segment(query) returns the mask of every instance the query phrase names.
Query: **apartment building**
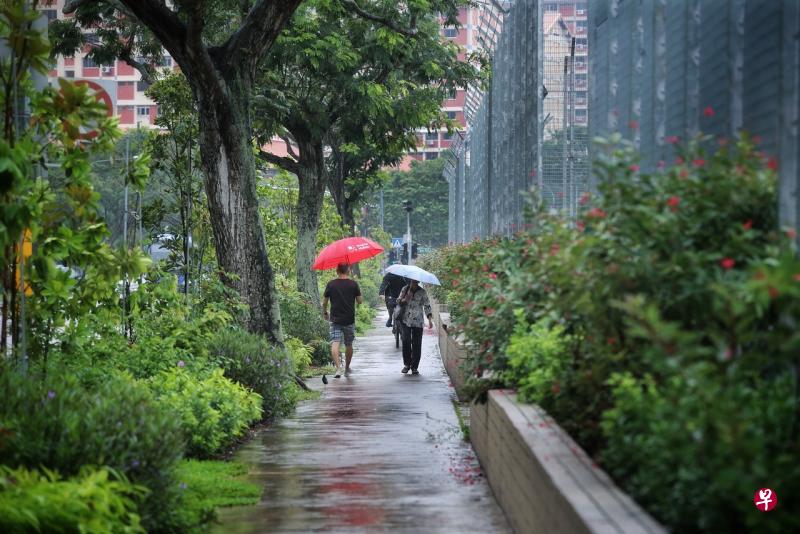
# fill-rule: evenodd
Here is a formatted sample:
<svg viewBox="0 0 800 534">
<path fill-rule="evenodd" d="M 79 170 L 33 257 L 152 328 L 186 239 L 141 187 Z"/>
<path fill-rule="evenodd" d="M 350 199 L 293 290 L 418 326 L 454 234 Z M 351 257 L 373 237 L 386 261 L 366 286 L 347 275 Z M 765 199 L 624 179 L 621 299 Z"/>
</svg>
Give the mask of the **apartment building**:
<svg viewBox="0 0 800 534">
<path fill-rule="evenodd" d="M 543 18 L 552 17 L 557 13 L 576 42 L 575 51 L 575 123 L 579 125 L 588 125 L 588 0 L 546 0 L 543 4 Z M 547 55 L 547 47 L 544 51 Z"/>
<path fill-rule="evenodd" d="M 118 117 L 121 128 L 149 127 L 154 124 L 157 114 L 157 105 L 144 94 L 149 85 L 142 78 L 139 72 L 123 61 L 116 61 L 110 65 L 98 65 L 87 56 L 97 39 L 89 28 L 84 33 L 87 43 L 82 50 L 70 57 L 58 56 L 49 74 L 50 83 L 55 83 L 58 78 L 63 78 L 89 81 L 101 86 L 109 96 L 113 106 L 113 114 Z M 73 15 L 64 15 L 62 11 L 65 0 L 56 0 L 49 3 L 40 4 L 39 8 L 49 21 L 56 19 L 69 19 Z M 159 66 L 166 68 L 176 68 L 171 58 L 165 55 Z"/>
</svg>

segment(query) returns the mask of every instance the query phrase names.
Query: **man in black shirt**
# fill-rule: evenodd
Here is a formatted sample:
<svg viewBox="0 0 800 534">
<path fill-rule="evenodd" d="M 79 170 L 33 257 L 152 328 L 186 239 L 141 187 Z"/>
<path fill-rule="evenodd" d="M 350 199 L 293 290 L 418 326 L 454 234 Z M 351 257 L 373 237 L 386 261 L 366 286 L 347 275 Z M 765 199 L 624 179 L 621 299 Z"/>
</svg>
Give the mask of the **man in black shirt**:
<svg viewBox="0 0 800 534">
<path fill-rule="evenodd" d="M 389 319 L 387 320 L 386 327 L 392 327 L 392 316 L 396 301 L 399 296 L 402 289 L 407 283 L 405 278 L 388 272 L 384 277 L 381 285 L 379 289 L 379 295 L 384 296 L 389 314 Z"/>
<path fill-rule="evenodd" d="M 341 375 L 340 355 L 339 351 L 340 343 L 344 341 L 346 356 L 345 374 L 349 374 L 353 351 L 352 345 L 355 335 L 355 303 L 364 304 L 358 284 L 349 278 L 350 265 L 341 263 L 337 267 L 337 278 L 328 283 L 324 292 L 322 305 L 324 318 L 330 321 L 330 330 L 331 352 L 336 369 L 334 376 L 338 379 Z M 331 304 L 330 316 L 328 312 L 328 304 L 329 300 Z"/>
</svg>

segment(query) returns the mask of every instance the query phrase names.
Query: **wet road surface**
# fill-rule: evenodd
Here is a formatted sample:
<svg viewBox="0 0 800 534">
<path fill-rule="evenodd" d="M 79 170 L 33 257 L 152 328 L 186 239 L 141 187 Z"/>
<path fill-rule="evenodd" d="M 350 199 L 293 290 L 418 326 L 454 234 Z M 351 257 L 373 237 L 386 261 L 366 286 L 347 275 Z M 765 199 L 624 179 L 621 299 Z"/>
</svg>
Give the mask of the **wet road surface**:
<svg viewBox="0 0 800 534">
<path fill-rule="evenodd" d="M 387 317 L 384 310 L 367 336 L 356 337 L 352 375 L 322 384 L 320 378 L 312 378 L 310 386 L 323 391 L 320 399 L 302 403 L 293 415 L 264 430 L 238 452 L 234 458 L 251 466 L 251 480 L 264 485 L 262 500 L 256 506 L 221 509 L 214 533 L 333 532 L 498 533 L 511 531 L 495 500 L 469 444 L 463 441 L 452 402 L 455 397 L 440 358 L 434 333 L 425 329 L 420 375 L 401 375 L 402 358 L 390 330 L 383 325 Z"/>
</svg>

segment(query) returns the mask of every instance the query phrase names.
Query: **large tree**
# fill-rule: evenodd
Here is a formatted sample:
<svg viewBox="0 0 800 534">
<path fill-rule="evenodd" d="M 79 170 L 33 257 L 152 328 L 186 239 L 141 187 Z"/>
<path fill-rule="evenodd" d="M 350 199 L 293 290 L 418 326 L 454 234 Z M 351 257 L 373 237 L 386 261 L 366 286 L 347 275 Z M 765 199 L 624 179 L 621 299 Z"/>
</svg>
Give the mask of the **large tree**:
<svg viewBox="0 0 800 534">
<path fill-rule="evenodd" d="M 94 34 L 89 41 L 94 59 L 102 61 L 116 57 L 128 62 L 146 77 L 153 77 L 161 45 L 169 53 L 186 77 L 198 107 L 200 130 L 199 142 L 207 197 L 219 266 L 227 274 L 226 281 L 240 292 L 250 306 L 249 329 L 266 335 L 274 341 L 281 342 L 280 313 L 257 204 L 255 161 L 252 145 L 251 110 L 253 90 L 259 67 L 286 23 L 300 4 L 300 0 L 68 0 L 63 12 L 76 14 L 74 18 L 54 27 L 59 53 L 73 53 L 88 40 L 80 30 Z M 416 2 L 410 5 L 382 0 L 361 3 L 354 0 L 340 0 L 341 4 L 365 19 L 412 34 L 416 33 Z M 141 61 L 140 55 L 151 56 L 152 61 Z"/>
<path fill-rule="evenodd" d="M 262 152 L 262 158 L 296 174 L 299 180 L 298 217 L 298 241 L 296 264 L 298 288 L 318 300 L 316 277 L 310 268 L 315 252 L 316 235 L 324 192 L 327 184 L 347 227 L 352 228 L 352 211 L 357 199 L 348 193 L 359 191 L 373 183 L 380 166 L 397 162 L 405 150 L 414 146 L 414 128 L 444 123 L 440 105 L 450 87 L 464 84 L 476 76 L 475 68 L 458 60 L 458 49 L 440 38 L 439 9 L 445 7 L 446 2 L 418 3 L 412 8 L 416 14 L 416 32 L 410 39 L 353 11 L 344 3 L 317 0 L 308 2 L 296 12 L 291 22 L 275 44 L 262 73 L 262 93 L 256 101 L 256 126 L 262 142 L 268 142 L 275 133 L 283 137 L 289 150 L 288 157 Z M 345 191 L 345 182 L 358 185 L 351 191 Z M 331 167 L 337 171 L 332 176 L 327 173 Z"/>
</svg>

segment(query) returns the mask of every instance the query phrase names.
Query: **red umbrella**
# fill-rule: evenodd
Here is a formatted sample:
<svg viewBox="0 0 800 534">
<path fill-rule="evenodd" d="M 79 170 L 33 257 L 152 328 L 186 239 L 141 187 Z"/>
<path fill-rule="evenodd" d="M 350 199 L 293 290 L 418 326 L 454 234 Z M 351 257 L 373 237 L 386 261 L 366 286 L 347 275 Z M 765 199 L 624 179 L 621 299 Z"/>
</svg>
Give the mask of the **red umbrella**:
<svg viewBox="0 0 800 534">
<path fill-rule="evenodd" d="M 362 237 L 348 237 L 334 242 L 324 247 L 315 260 L 312 269 L 319 270 L 324 270 L 334 268 L 341 263 L 353 264 L 360 261 L 373 257 L 384 251 L 384 248 L 372 240 Z"/>
</svg>

